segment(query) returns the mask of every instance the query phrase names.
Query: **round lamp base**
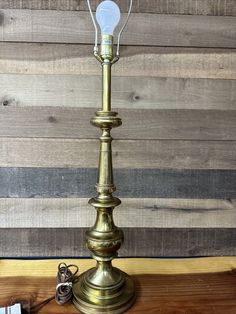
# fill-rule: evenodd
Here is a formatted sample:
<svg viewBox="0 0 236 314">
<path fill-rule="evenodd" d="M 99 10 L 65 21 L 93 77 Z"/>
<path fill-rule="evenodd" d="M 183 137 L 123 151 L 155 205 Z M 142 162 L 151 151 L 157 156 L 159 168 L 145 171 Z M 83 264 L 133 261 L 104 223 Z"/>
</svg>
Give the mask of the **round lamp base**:
<svg viewBox="0 0 236 314">
<path fill-rule="evenodd" d="M 80 311 L 85 314 L 119 314 L 124 312 L 128 310 L 133 304 L 135 300 L 135 292 L 134 285 L 132 280 L 127 274 L 123 272 L 118 269 L 116 269 L 120 274 L 122 278 L 122 282 L 120 284 L 112 286 L 102 286 L 94 285 L 88 281 L 89 276 L 93 270 L 92 268 L 86 272 L 82 274 L 79 278 L 78 282 L 73 285 L 73 296 L 74 294 L 73 302 L 76 308 Z"/>
</svg>

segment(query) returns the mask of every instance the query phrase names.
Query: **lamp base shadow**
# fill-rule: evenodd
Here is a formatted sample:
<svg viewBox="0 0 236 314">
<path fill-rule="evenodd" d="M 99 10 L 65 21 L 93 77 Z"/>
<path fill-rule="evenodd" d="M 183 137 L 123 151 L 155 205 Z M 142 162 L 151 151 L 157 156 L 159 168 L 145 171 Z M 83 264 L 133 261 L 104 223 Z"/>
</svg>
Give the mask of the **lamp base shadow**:
<svg viewBox="0 0 236 314">
<path fill-rule="evenodd" d="M 133 281 L 127 274 L 116 268 L 112 268 L 117 274 L 119 276 L 119 280 L 116 284 L 108 286 L 101 286 L 93 284 L 89 280 L 94 272 L 96 268 L 92 268 L 80 276 L 78 282 L 73 285 L 73 302 L 75 307 L 81 312 L 85 314 L 118 314 L 123 313 L 129 309 L 134 303 L 136 298 L 135 294 L 135 290 Z"/>
</svg>

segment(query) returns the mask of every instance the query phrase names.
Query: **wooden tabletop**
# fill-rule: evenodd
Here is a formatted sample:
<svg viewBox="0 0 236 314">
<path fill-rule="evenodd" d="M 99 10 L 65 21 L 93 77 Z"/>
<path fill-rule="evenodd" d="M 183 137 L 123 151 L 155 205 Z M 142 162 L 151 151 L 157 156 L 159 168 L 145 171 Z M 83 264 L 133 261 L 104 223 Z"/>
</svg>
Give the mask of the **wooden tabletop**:
<svg viewBox="0 0 236 314">
<path fill-rule="evenodd" d="M 122 266 L 123 270 L 132 269 L 131 273 L 137 289 L 137 302 L 128 313 L 183 314 L 183 313 L 190 314 L 236 314 L 236 273 L 234 269 L 236 268 L 236 257 L 229 258 L 218 258 L 170 260 L 130 259 L 124 259 L 116 261 L 117 266 Z M 31 304 L 36 304 L 53 295 L 55 290 L 55 277 L 57 261 L 12 261 L 2 260 L 0 263 L 0 301 L 1 306 L 5 306 L 17 302 L 21 302 L 25 309 L 29 308 Z M 57 305 L 54 300 L 43 307 L 38 313 L 47 314 L 61 314 L 59 313 L 71 314 L 78 313 L 76 309 L 70 304 L 63 306 Z M 83 270 L 91 265 L 92 261 L 88 260 L 76 260 Z"/>
</svg>

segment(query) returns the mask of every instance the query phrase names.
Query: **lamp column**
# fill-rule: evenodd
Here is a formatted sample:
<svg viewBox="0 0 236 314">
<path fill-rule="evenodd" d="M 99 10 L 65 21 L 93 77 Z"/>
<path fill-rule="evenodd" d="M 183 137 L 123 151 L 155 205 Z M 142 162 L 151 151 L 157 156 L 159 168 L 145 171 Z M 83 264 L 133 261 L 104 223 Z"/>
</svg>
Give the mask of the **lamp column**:
<svg viewBox="0 0 236 314">
<path fill-rule="evenodd" d="M 112 259 L 117 256 L 117 252 L 123 242 L 123 234 L 122 230 L 115 226 L 113 219 L 113 209 L 122 202 L 111 194 L 116 190 L 113 180 L 112 153 L 111 143 L 112 139 L 110 132 L 112 128 L 120 126 L 122 123 L 116 112 L 111 111 L 111 69 L 113 57 L 113 35 L 102 35 L 101 51 L 100 55 L 94 54 L 101 63 L 103 75 L 103 97 L 102 110 L 97 111 L 95 117 L 91 119 L 91 124 L 101 129 L 99 161 L 97 184 L 96 183 L 97 196 L 89 200 L 89 204 L 93 206 L 97 211 L 97 215 L 95 224 L 86 234 L 86 242 L 87 246 L 92 253 L 92 257 L 96 260 L 97 265 L 80 276 L 78 282 L 73 286 L 74 304 L 81 312 L 87 314 L 104 313 L 117 314 L 122 313 L 131 307 L 135 299 L 135 294 L 133 282 L 127 274 L 112 266 Z"/>
</svg>

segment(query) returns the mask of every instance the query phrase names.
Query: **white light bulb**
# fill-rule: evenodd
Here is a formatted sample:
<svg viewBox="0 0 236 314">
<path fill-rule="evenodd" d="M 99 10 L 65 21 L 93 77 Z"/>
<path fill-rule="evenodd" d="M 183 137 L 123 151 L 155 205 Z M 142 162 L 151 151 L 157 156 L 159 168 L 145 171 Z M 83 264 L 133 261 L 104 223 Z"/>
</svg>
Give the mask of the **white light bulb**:
<svg viewBox="0 0 236 314">
<path fill-rule="evenodd" d="M 99 25 L 101 29 L 101 34 L 104 35 L 113 35 L 114 30 L 118 24 L 120 20 L 120 10 L 118 6 L 115 2 L 109 0 L 105 0 L 100 3 L 97 8 L 96 13 L 96 18 Z"/>
</svg>

